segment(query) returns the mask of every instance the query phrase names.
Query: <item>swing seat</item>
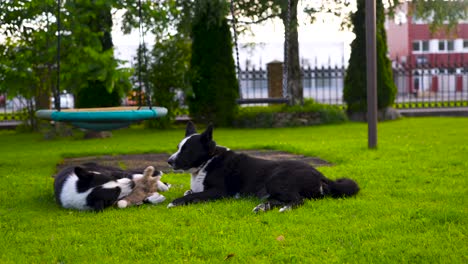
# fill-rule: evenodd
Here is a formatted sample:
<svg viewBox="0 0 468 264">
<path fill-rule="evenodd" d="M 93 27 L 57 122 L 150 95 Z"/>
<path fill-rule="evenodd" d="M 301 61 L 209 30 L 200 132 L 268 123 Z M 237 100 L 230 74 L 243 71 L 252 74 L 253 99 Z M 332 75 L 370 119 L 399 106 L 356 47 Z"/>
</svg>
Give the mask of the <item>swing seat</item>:
<svg viewBox="0 0 468 264">
<path fill-rule="evenodd" d="M 74 126 L 85 129 L 99 132 L 100 131 L 106 131 L 120 128 L 127 127 L 133 123 L 143 121 L 143 120 L 154 119 L 165 116 L 167 113 L 167 109 L 163 107 L 152 107 L 151 109 L 148 107 L 141 108 L 133 107 L 109 107 L 107 108 L 95 108 L 69 109 L 60 111 L 52 110 L 38 110 L 35 114 L 37 118 L 59 122 L 66 122 L 71 124 Z"/>
</svg>

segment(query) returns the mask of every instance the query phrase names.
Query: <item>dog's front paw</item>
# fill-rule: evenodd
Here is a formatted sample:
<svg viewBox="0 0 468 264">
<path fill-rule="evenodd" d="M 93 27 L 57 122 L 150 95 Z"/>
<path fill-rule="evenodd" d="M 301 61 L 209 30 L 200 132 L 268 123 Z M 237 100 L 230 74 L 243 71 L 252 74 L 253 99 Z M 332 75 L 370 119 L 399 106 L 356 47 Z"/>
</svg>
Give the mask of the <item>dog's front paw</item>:
<svg viewBox="0 0 468 264">
<path fill-rule="evenodd" d="M 279 209 L 279 212 L 284 212 L 292 210 L 292 206 L 291 205 L 287 205 Z"/>
<path fill-rule="evenodd" d="M 254 213 L 263 212 L 265 212 L 271 209 L 270 203 L 266 202 L 267 203 L 262 203 L 256 206 L 253 210 Z"/>
<path fill-rule="evenodd" d="M 118 209 L 119 208 L 126 208 L 128 206 L 128 202 L 125 200 L 121 200 L 117 202 Z"/>
<path fill-rule="evenodd" d="M 166 198 L 162 195 L 158 193 L 154 193 L 154 194 L 146 198 L 145 201 L 146 202 L 153 204 L 158 204 L 164 202 Z"/>
<path fill-rule="evenodd" d="M 159 191 L 163 192 L 168 191 L 171 186 L 171 184 L 162 182 L 160 181 L 157 182 L 157 187 L 158 191 Z"/>
<path fill-rule="evenodd" d="M 167 208 L 173 208 L 171 207 L 181 206 L 186 204 L 186 202 L 182 199 L 183 197 L 182 198 L 178 198 L 174 200 L 170 203 L 168 204 Z"/>
</svg>

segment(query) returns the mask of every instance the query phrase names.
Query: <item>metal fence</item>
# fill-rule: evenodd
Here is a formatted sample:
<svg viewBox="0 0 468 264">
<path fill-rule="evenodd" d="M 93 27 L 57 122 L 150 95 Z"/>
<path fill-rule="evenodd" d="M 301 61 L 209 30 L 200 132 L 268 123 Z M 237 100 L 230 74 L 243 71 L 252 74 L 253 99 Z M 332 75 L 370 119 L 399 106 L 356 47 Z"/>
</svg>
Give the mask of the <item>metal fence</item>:
<svg viewBox="0 0 468 264">
<path fill-rule="evenodd" d="M 395 107 L 402 108 L 454 107 L 463 106 L 468 106 L 468 62 L 463 63 L 439 65 L 417 64 L 419 65 L 406 65 L 400 64 L 393 67 L 393 76 L 397 91 L 395 102 Z M 344 66 L 323 66 L 314 68 L 308 67 L 302 69 L 303 83 L 304 90 L 303 91 L 304 98 L 311 98 L 320 103 L 344 106 L 343 95 L 344 79 L 346 70 Z M 258 69 L 252 68 L 241 70 L 240 78 L 242 99 L 268 98 L 268 74 L 266 70 L 261 68 Z"/>
<path fill-rule="evenodd" d="M 0 128 L 14 128 L 24 120 L 25 120 L 25 109 L 27 109 L 28 103 L 24 98 L 20 97 L 16 97 L 12 99 L 8 99 L 5 94 L 0 94 Z"/>
</svg>

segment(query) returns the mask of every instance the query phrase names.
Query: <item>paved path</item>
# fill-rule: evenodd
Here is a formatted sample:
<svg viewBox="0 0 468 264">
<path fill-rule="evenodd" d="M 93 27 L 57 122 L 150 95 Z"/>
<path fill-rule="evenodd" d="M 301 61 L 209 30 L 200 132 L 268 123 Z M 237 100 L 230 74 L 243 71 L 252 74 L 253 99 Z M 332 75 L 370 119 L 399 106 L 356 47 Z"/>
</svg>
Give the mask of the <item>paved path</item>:
<svg viewBox="0 0 468 264">
<path fill-rule="evenodd" d="M 413 108 L 401 109 L 397 109 L 400 113 L 401 114 L 405 116 L 464 116 L 468 117 L 468 107 L 455 107 L 451 108 Z"/>
<path fill-rule="evenodd" d="M 0 129 L 14 129 L 23 122 L 19 121 L 0 121 Z"/>
</svg>

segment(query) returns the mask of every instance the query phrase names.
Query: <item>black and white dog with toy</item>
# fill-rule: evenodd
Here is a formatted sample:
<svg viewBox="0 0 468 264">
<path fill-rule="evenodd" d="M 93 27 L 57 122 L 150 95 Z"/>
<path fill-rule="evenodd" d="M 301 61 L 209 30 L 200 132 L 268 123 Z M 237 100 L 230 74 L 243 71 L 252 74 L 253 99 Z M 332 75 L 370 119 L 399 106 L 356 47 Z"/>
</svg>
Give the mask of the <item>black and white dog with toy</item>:
<svg viewBox="0 0 468 264">
<path fill-rule="evenodd" d="M 129 195 L 133 190 L 135 186 L 135 180 L 143 177 L 143 169 L 139 170 L 124 170 L 114 167 L 101 165 L 94 163 L 86 163 L 79 166 L 69 166 L 59 171 L 54 177 L 54 190 L 57 203 L 64 208 L 72 209 L 101 211 L 106 208 L 115 204 L 121 199 Z M 148 197 L 145 202 L 155 204 L 164 201 L 164 196 L 160 195 L 152 197 Z M 158 181 L 157 186 L 159 191 L 167 191 L 171 185 Z M 152 176 L 155 177 L 163 175 L 161 171 L 155 171 Z"/>
<path fill-rule="evenodd" d="M 282 212 L 303 204 L 304 199 L 322 198 L 326 196 L 339 197 L 352 196 L 357 194 L 359 190 L 357 183 L 350 179 L 344 178 L 333 181 L 327 178 L 312 166 L 304 162 L 292 160 L 274 161 L 262 159 L 235 152 L 227 148 L 216 145 L 212 137 L 214 127 L 210 124 L 202 134 L 197 133 L 193 122 L 188 122 L 186 129 L 185 138 L 179 143 L 177 152 L 170 156 L 168 162 L 174 170 L 182 170 L 191 172 L 191 189 L 185 192 L 184 196 L 173 200 L 167 207 L 172 207 L 227 197 L 254 196 L 267 200 L 254 208 L 253 212 L 266 211 L 276 207 L 280 207 L 279 211 Z"/>
</svg>

